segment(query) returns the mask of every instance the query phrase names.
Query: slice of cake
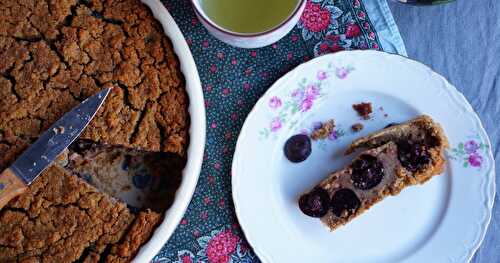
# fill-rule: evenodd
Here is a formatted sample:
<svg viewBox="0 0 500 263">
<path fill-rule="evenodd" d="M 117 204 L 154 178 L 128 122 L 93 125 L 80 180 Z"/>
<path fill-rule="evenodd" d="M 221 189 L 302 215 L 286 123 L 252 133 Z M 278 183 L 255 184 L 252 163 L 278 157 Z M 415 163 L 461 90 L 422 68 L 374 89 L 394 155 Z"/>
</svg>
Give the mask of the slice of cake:
<svg viewBox="0 0 500 263">
<path fill-rule="evenodd" d="M 347 223 L 384 198 L 389 195 L 396 195 L 407 186 L 424 183 L 432 177 L 443 172 L 445 162 L 444 151 L 448 146 L 447 140 L 440 126 L 427 116 L 421 116 L 402 124 L 392 126 L 362 138 L 355 140 L 348 149 L 346 153 L 351 153 L 358 149 L 363 149 L 348 166 L 331 174 L 309 192 L 301 196 L 299 200 L 299 206 L 302 212 L 309 216 L 319 218 L 332 230 Z"/>
</svg>

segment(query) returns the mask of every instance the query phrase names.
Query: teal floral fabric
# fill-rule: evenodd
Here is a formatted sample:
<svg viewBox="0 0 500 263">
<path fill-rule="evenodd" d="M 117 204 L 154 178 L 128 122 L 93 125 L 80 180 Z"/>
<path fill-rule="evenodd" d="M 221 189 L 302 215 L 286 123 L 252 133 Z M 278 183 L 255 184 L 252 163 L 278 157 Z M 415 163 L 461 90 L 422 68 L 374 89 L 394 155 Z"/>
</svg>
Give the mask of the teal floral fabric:
<svg viewBox="0 0 500 263">
<path fill-rule="evenodd" d="M 259 261 L 246 241 L 236 218 L 231 197 L 231 171 L 232 157 L 239 132 L 247 115 L 261 95 L 280 77 L 298 65 L 317 56 L 342 50 L 357 49 L 381 49 L 379 37 L 361 0 L 309 0 L 300 21 L 290 34 L 278 42 L 260 49 L 240 49 L 229 46 L 215 39 L 209 34 L 195 17 L 189 0 L 167 0 L 162 1 L 175 19 L 187 40 L 197 64 L 203 87 L 207 117 L 207 142 L 202 170 L 197 188 L 188 210 L 174 234 L 158 255 L 154 258 L 153 262 L 177 262 L 181 263 L 200 262 L 218 263 L 237 262 L 255 262 Z M 257 217 L 259 212 L 255 211 Z"/>
</svg>

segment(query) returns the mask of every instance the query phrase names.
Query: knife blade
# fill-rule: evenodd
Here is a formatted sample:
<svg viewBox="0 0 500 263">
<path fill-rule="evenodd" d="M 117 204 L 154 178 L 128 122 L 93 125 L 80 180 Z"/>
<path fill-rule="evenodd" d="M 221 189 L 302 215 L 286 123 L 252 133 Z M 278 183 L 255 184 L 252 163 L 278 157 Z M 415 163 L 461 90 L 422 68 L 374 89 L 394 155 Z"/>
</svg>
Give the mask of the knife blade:
<svg viewBox="0 0 500 263">
<path fill-rule="evenodd" d="M 21 155 L 12 165 L 0 174 L 0 209 L 10 200 L 14 197 L 24 192 L 27 188 L 58 156 L 62 152 L 77 138 L 90 122 L 103 104 L 112 88 L 107 88 L 88 98 L 68 112 L 51 126 L 25 151 Z"/>
</svg>

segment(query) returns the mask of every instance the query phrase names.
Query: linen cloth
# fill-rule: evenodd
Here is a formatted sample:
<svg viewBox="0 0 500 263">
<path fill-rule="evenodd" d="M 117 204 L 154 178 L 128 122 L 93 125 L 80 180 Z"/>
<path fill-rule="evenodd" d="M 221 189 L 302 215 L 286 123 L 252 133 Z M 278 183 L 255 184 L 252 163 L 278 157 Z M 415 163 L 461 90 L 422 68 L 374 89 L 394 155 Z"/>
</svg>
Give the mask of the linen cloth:
<svg viewBox="0 0 500 263">
<path fill-rule="evenodd" d="M 438 6 L 424 7 L 413 7 L 396 3 L 390 2 L 390 6 L 403 37 L 410 58 L 423 62 L 444 76 L 462 92 L 479 115 L 490 138 L 492 148 L 496 162 L 496 179 L 497 189 L 491 222 L 484 241 L 471 262 L 500 263 L 500 221 L 499 190 L 500 166 L 498 161 L 500 157 L 500 32 L 500 0 L 458 0 L 452 3 Z"/>
</svg>

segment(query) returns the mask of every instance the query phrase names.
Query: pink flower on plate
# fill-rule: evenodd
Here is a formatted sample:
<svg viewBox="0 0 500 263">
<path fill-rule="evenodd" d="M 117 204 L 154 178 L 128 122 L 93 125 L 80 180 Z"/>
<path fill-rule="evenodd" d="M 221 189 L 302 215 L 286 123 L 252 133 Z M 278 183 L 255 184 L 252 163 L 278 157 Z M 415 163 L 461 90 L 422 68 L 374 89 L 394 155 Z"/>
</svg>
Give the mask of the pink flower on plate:
<svg viewBox="0 0 500 263">
<path fill-rule="evenodd" d="M 301 17 L 300 20 L 304 26 L 306 28 L 310 31 L 315 32 L 319 32 L 323 31 L 327 29 L 330 23 L 331 15 L 328 9 L 323 9 L 320 3 L 314 3 L 310 1 L 307 1 L 306 6 L 304 12 Z"/>
<path fill-rule="evenodd" d="M 317 73 L 317 79 L 321 81 L 322 81 L 328 78 L 327 72 L 323 71 L 324 70 L 319 70 Z"/>
<path fill-rule="evenodd" d="M 282 122 L 280 118 L 278 117 L 274 118 L 271 122 L 271 131 L 274 132 L 275 132 L 281 129 L 282 127 Z"/>
<path fill-rule="evenodd" d="M 303 92 L 299 89 L 294 90 L 291 94 L 291 97 L 296 98 L 301 98 L 303 96 Z"/>
<path fill-rule="evenodd" d="M 279 108 L 282 104 L 282 102 L 280 98 L 276 96 L 274 96 L 270 99 L 269 104 L 269 106 L 273 109 L 275 109 Z"/>
<path fill-rule="evenodd" d="M 345 79 L 349 73 L 349 72 L 346 68 L 342 67 L 341 68 L 337 68 L 335 72 L 336 76 L 341 79 Z"/>
<path fill-rule="evenodd" d="M 355 8 L 359 8 L 360 6 L 360 1 L 359 0 L 355 0 L 353 3 L 353 7 Z"/>
<path fill-rule="evenodd" d="M 305 112 L 311 109 L 313 105 L 313 100 L 309 98 L 307 98 L 303 100 L 300 106 L 300 110 L 303 112 Z"/>
<path fill-rule="evenodd" d="M 474 153 L 480 148 L 479 144 L 475 141 L 473 140 L 469 140 L 464 144 L 464 148 L 465 152 L 469 154 Z"/>
<path fill-rule="evenodd" d="M 479 167 L 481 166 L 483 161 L 483 157 L 480 155 L 476 153 L 473 153 L 469 155 L 468 160 L 469 164 L 474 167 Z"/>
<path fill-rule="evenodd" d="M 335 130 L 333 131 L 329 134 L 328 139 L 333 141 L 334 140 L 338 139 L 338 137 L 339 137 L 337 132 Z"/>
<path fill-rule="evenodd" d="M 308 99 L 314 100 L 319 94 L 319 87 L 316 85 L 312 84 L 307 86 L 304 93 L 307 100 Z"/>
<path fill-rule="evenodd" d="M 232 233 L 233 232 L 229 229 L 221 232 L 216 235 L 208 242 L 206 250 L 206 254 L 209 262 L 212 263 L 226 263 L 230 261 L 231 257 L 230 257 L 236 250 L 237 246 L 240 241 L 240 238 Z"/>
</svg>

